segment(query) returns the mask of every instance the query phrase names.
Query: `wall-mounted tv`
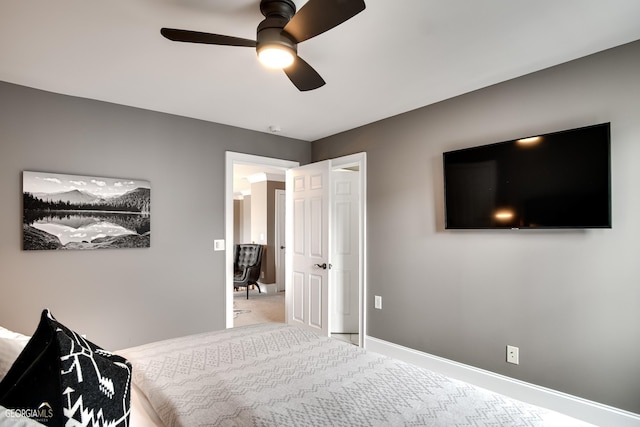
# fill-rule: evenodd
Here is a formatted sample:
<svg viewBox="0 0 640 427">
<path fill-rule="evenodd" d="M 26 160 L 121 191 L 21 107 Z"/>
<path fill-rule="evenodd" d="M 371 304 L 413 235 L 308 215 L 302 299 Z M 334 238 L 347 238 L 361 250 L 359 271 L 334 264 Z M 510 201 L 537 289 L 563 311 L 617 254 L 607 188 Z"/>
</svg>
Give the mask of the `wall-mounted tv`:
<svg viewBox="0 0 640 427">
<path fill-rule="evenodd" d="M 611 218 L 610 123 L 596 125 L 443 153 L 445 194 L 445 228 L 450 229 L 481 229 L 564 228 L 611 228 Z"/>
</svg>

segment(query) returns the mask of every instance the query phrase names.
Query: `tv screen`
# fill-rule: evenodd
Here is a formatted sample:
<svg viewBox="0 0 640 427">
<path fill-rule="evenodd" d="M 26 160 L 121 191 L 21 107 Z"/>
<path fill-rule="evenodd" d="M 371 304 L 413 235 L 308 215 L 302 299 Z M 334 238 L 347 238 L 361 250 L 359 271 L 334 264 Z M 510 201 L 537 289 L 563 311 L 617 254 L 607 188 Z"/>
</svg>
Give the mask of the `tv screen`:
<svg viewBox="0 0 640 427">
<path fill-rule="evenodd" d="M 443 153 L 445 194 L 445 225 L 446 229 L 533 228 L 611 228 L 610 141 L 610 123 L 602 124 Z"/>
</svg>

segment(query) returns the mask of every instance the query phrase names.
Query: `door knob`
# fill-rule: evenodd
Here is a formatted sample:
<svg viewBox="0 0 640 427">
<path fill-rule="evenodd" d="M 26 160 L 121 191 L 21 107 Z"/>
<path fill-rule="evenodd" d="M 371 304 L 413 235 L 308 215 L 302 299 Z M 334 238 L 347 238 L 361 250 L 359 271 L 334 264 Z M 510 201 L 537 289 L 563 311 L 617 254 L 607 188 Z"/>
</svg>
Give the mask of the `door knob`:
<svg viewBox="0 0 640 427">
<path fill-rule="evenodd" d="M 321 268 L 325 270 L 327 269 L 327 264 L 325 263 L 321 264 L 315 264 L 316 267 Z"/>
</svg>

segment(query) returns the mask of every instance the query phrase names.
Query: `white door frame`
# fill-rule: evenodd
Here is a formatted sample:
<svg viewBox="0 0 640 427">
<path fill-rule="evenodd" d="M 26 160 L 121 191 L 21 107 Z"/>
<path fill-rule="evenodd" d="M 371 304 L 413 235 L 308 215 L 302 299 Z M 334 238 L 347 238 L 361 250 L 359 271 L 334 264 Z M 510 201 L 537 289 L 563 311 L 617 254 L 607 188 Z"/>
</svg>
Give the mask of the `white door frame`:
<svg viewBox="0 0 640 427">
<path fill-rule="evenodd" d="M 227 151 L 225 155 L 226 166 L 225 167 L 225 287 L 224 294 L 226 298 L 225 310 L 226 328 L 233 328 L 233 255 L 234 229 L 233 200 L 234 196 L 233 187 L 233 173 L 235 164 L 254 165 L 282 168 L 284 170 L 299 166 L 300 162 L 259 156 Z"/>
</svg>

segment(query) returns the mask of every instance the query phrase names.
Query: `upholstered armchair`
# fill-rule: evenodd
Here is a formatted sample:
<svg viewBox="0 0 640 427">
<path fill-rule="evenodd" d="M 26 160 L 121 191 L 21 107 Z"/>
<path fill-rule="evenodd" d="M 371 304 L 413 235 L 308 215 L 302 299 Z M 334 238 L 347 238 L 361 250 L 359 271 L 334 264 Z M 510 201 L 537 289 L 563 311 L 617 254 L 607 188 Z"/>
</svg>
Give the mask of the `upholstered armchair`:
<svg viewBox="0 0 640 427">
<path fill-rule="evenodd" d="M 262 255 L 264 246 L 256 244 L 239 244 L 235 247 L 234 270 L 234 281 L 233 286 L 236 291 L 240 287 L 246 287 L 247 291 L 247 299 L 249 299 L 249 285 L 256 285 L 261 294 L 261 290 L 258 281 L 260 277 Z"/>
</svg>

